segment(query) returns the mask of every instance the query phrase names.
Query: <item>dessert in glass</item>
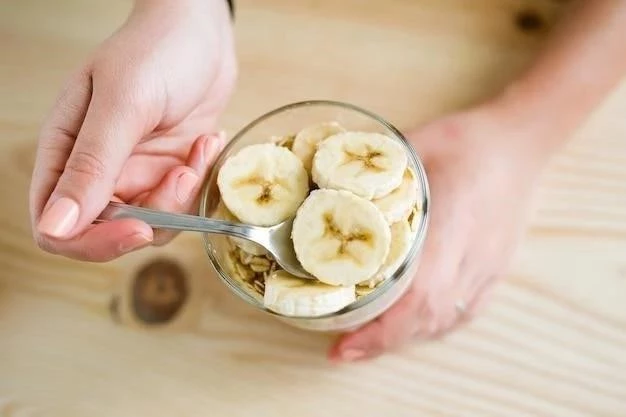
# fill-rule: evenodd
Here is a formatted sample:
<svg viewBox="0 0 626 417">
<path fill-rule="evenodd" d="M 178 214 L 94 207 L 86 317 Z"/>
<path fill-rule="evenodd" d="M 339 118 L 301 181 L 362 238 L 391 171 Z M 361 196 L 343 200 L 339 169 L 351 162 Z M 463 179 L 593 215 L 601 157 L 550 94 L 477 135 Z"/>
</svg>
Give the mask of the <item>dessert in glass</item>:
<svg viewBox="0 0 626 417">
<path fill-rule="evenodd" d="M 379 116 L 351 104 L 329 101 L 306 101 L 281 107 L 256 119 L 235 135 L 219 157 L 206 180 L 199 215 L 259 226 L 272 226 L 290 218 L 294 219 L 290 242 L 302 266 L 314 279 L 297 278 L 283 270 L 263 247 L 244 239 L 208 234 L 203 235 L 208 256 L 219 278 L 237 295 L 260 310 L 296 327 L 321 331 L 342 331 L 357 327 L 381 314 L 405 292 L 416 270 L 427 229 L 429 193 L 427 179 L 422 163 L 411 146 L 396 128 Z"/>
</svg>

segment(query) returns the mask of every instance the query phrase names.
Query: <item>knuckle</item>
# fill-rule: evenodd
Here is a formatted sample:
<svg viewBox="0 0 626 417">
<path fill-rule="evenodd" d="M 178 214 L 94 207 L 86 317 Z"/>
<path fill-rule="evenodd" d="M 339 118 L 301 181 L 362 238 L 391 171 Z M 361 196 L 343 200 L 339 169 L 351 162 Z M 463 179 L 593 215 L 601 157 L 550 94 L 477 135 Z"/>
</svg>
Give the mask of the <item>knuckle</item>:
<svg viewBox="0 0 626 417">
<path fill-rule="evenodd" d="M 108 61 L 100 64 L 94 72 L 93 76 L 94 90 L 106 91 L 109 97 L 113 97 L 122 105 L 127 105 L 128 109 L 132 109 L 137 99 L 145 95 L 143 89 L 144 86 L 150 86 L 154 84 L 153 78 L 153 67 L 150 62 L 130 65 L 126 63 L 112 62 Z"/>
<path fill-rule="evenodd" d="M 62 255 L 74 260 L 99 263 L 100 262 L 107 262 L 116 258 L 117 253 L 111 252 L 103 252 L 93 245 L 85 244 L 76 245 L 75 242 L 56 242 L 39 233 L 34 232 L 34 238 L 36 243 L 39 248 L 44 251 L 54 255 Z"/>
<path fill-rule="evenodd" d="M 116 258 L 116 253 L 103 251 L 96 245 L 89 243 L 82 242 L 81 244 L 76 246 L 72 248 L 71 254 L 69 256 L 77 260 L 81 261 L 98 263 L 111 261 Z"/>
<path fill-rule="evenodd" d="M 70 158 L 66 167 L 66 172 L 72 175 L 81 176 L 81 177 L 85 176 L 92 180 L 100 180 L 104 178 L 106 173 L 106 166 L 100 157 L 96 156 L 94 153 L 85 151 L 75 151 Z"/>
<path fill-rule="evenodd" d="M 86 248 L 88 249 L 80 250 L 75 256 L 75 258 L 83 261 L 95 263 L 103 263 L 111 261 L 115 259 L 119 255 L 116 253 L 98 254 L 92 249 Z"/>
<path fill-rule="evenodd" d="M 72 132 L 68 127 L 57 124 L 49 126 L 44 126 L 41 130 L 39 137 L 38 147 L 40 151 L 43 151 L 47 153 L 66 153 L 73 145 L 75 138 L 75 132 Z"/>
</svg>

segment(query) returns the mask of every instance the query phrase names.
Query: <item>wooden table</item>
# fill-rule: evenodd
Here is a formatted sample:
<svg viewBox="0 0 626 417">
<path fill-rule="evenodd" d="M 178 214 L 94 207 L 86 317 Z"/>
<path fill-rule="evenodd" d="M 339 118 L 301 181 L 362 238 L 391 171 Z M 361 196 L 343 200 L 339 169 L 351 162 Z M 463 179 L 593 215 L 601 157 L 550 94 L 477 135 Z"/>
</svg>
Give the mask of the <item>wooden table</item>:
<svg viewBox="0 0 626 417">
<path fill-rule="evenodd" d="M 554 161 L 542 181 L 538 211 L 507 281 L 500 286 L 488 310 L 468 327 L 439 342 L 416 344 L 368 363 L 333 367 L 323 357 L 331 337 L 291 329 L 245 306 L 214 279 L 198 237 L 184 234 L 167 248 L 146 250 L 105 265 L 80 263 L 42 253 L 32 242 L 27 217 L 27 191 L 38 127 L 66 75 L 124 19 L 131 3 L 123 0 L 0 0 L 0 290 L 0 415 L 93 416 L 396 416 L 626 416 L 626 125 L 624 118 L 626 91 L 617 91 Z M 550 1 L 454 0 L 318 1 L 238 0 L 237 33 L 241 70 L 240 86 L 222 121 L 231 134 L 251 119 L 276 106 L 307 98 L 328 98 L 355 102 L 383 115 L 403 129 L 472 103 L 500 88 L 529 61 L 558 15 L 563 3 Z M 130 308 L 129 289 L 139 267 L 159 257 L 171 258 L 183 266 L 191 282 L 190 296 L 181 314 L 163 326 L 143 325 Z"/>
</svg>

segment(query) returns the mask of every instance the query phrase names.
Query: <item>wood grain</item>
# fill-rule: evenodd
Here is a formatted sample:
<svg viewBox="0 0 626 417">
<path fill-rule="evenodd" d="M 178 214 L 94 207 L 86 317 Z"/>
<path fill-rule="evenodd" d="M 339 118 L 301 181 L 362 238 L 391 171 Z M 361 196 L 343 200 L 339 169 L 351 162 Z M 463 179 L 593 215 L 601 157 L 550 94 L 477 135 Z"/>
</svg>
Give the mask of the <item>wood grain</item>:
<svg viewBox="0 0 626 417">
<path fill-rule="evenodd" d="M 213 277 L 197 236 L 183 235 L 168 247 L 149 249 L 103 265 L 80 263 L 42 253 L 32 242 L 28 218 L 27 192 L 38 129 L 65 77 L 126 17 L 130 1 L 61 0 L 0 1 L 0 225 L 0 416 L 198 416 L 203 415 L 258 416 L 380 415 L 407 416 L 626 416 L 626 160 L 625 87 L 617 90 L 552 163 L 541 182 L 537 211 L 510 276 L 498 289 L 486 312 L 470 325 L 439 342 L 415 344 L 366 364 L 335 367 L 325 363 L 324 352 L 332 336 L 307 333 L 286 327 L 244 305 Z M 350 101 L 379 113 L 404 130 L 492 94 L 525 67 L 558 16 L 563 2 L 498 0 L 414 0 L 358 1 L 305 0 L 296 2 L 239 0 L 236 26 L 241 68 L 240 85 L 222 121 L 231 134 L 251 119 L 276 106 L 307 98 L 326 98 Z M 190 281 L 190 299 L 183 311 L 165 326 L 148 326 L 137 321 L 129 306 L 129 288 L 134 272 L 156 257 L 174 259 L 185 269 Z M 515 15 L 522 10 L 536 11 L 546 27 L 523 32 L 515 26 Z"/>
</svg>

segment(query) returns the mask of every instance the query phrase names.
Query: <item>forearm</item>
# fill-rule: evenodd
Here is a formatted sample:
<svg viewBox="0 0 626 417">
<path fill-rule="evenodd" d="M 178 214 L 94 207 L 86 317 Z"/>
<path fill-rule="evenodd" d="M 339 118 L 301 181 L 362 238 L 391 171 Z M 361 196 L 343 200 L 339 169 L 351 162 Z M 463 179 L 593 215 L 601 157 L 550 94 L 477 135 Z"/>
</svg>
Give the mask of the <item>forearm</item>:
<svg viewBox="0 0 626 417">
<path fill-rule="evenodd" d="M 500 96 L 493 101 L 504 118 L 512 122 L 515 129 L 523 134 L 515 136 L 535 153 L 547 157 L 560 147 L 619 83 L 626 72 L 626 0 L 586 0 L 576 7 L 566 16 L 532 66 Z"/>
</svg>

